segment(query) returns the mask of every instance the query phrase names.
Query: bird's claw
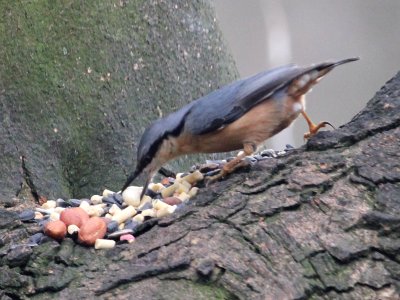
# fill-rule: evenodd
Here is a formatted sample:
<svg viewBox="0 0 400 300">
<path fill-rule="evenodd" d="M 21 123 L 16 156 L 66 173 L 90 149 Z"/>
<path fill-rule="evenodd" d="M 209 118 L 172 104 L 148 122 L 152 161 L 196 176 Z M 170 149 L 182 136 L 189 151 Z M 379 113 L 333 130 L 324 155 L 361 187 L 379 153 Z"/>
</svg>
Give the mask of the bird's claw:
<svg viewBox="0 0 400 300">
<path fill-rule="evenodd" d="M 331 126 L 334 130 L 336 128 L 330 123 L 326 121 L 325 121 L 318 124 L 317 125 L 313 124 L 309 127 L 309 132 L 305 133 L 304 134 L 304 139 L 308 139 L 315 135 L 319 130 L 327 125 Z"/>
<path fill-rule="evenodd" d="M 226 176 L 226 173 L 222 170 L 220 170 L 217 174 L 210 176 L 209 176 L 204 179 L 204 183 L 207 188 L 209 185 L 222 179 Z"/>
</svg>

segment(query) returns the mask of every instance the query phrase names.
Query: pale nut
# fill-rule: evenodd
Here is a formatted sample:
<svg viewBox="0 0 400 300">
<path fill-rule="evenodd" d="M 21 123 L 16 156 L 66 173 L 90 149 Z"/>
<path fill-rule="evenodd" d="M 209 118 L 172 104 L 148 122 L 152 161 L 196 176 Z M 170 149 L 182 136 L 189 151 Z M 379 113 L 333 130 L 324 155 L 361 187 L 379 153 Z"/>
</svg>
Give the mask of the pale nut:
<svg viewBox="0 0 400 300">
<path fill-rule="evenodd" d="M 181 193 L 175 197 L 181 200 L 181 202 L 185 202 L 189 200 L 190 199 L 190 195 L 187 193 L 183 192 Z M 165 202 L 165 199 L 164 200 Z"/>
<path fill-rule="evenodd" d="M 114 240 L 102 239 L 97 239 L 95 242 L 95 249 L 110 249 L 114 247 L 115 247 L 116 243 Z"/>
<path fill-rule="evenodd" d="M 132 218 L 132 220 L 138 222 L 140 224 L 144 222 L 144 216 L 142 214 L 138 214 Z"/>
<path fill-rule="evenodd" d="M 67 230 L 66 226 L 62 221 L 58 220 L 54 221 L 50 221 L 45 225 L 44 229 L 44 233 L 48 236 L 52 238 L 57 240 L 61 240 L 65 237 Z"/>
<path fill-rule="evenodd" d="M 152 201 L 153 208 L 156 210 L 166 209 L 172 205 L 170 205 L 158 199 Z"/>
<path fill-rule="evenodd" d="M 80 228 L 78 235 L 78 240 L 82 243 L 90 246 L 95 244 L 95 241 L 104 237 L 106 233 L 107 229 L 106 221 L 99 217 L 92 217 L 83 224 Z"/>
<path fill-rule="evenodd" d="M 48 200 L 47 202 L 43 203 L 41 207 L 44 209 L 49 209 L 54 208 L 58 205 L 56 205 L 56 201 L 54 200 Z"/>
<path fill-rule="evenodd" d="M 150 183 L 148 187 L 149 190 L 151 190 L 156 193 L 160 191 L 166 187 L 161 183 Z"/>
<path fill-rule="evenodd" d="M 167 205 L 170 207 L 163 208 L 159 210 L 157 210 L 156 215 L 157 218 L 160 218 L 171 214 L 175 211 L 176 207 L 175 205 L 173 206 L 171 206 Z"/>
<path fill-rule="evenodd" d="M 112 220 L 117 221 L 119 224 L 124 222 L 130 218 L 131 218 L 136 215 L 136 210 L 133 206 L 129 206 L 124 209 L 118 212 L 113 215 Z"/>
<path fill-rule="evenodd" d="M 176 182 L 170 186 L 165 188 L 161 190 L 161 194 L 163 198 L 169 197 L 169 196 L 173 195 L 175 191 L 179 188 L 179 184 L 180 183 Z"/>
<path fill-rule="evenodd" d="M 127 187 L 122 194 L 122 197 L 123 199 L 126 204 L 134 207 L 138 207 L 140 203 L 140 196 L 142 192 L 143 188 L 144 187 L 132 186 Z"/>
<path fill-rule="evenodd" d="M 112 204 L 112 205 L 109 210 L 109 214 L 114 215 L 117 213 L 121 211 L 121 210 L 116 204 Z"/>
<path fill-rule="evenodd" d="M 198 194 L 199 188 L 197 187 L 192 187 L 189 192 L 190 199 L 191 198 Z"/>
<path fill-rule="evenodd" d="M 151 208 L 152 209 L 146 209 L 141 212 L 141 215 L 144 217 L 152 217 L 152 218 L 156 216 L 156 210 Z"/>
<path fill-rule="evenodd" d="M 55 212 L 51 212 L 50 215 L 49 219 L 52 221 L 55 221 L 60 219 L 60 214 Z"/>
<path fill-rule="evenodd" d="M 100 195 L 93 195 L 90 199 L 91 203 L 94 204 L 98 204 L 102 203 L 102 198 L 104 198 Z"/>
<path fill-rule="evenodd" d="M 71 235 L 77 234 L 79 231 L 79 227 L 77 225 L 73 224 L 72 224 L 68 226 L 67 229 L 68 234 Z"/>
<path fill-rule="evenodd" d="M 116 192 L 114 192 L 113 191 L 106 189 L 104 189 L 102 194 L 104 197 L 111 196 Z"/>
<path fill-rule="evenodd" d="M 197 170 L 192 173 L 184 177 L 182 177 L 182 180 L 184 180 L 191 184 L 192 185 L 204 179 L 204 175 L 198 170 Z"/>
</svg>

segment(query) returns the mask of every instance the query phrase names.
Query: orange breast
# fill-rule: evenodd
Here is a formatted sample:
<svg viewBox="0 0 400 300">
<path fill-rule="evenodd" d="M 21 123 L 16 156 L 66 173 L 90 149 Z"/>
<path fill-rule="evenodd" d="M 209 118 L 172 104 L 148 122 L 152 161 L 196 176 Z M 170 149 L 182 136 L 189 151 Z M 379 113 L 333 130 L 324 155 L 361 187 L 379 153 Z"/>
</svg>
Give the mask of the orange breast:
<svg viewBox="0 0 400 300">
<path fill-rule="evenodd" d="M 267 100 L 253 108 L 239 119 L 223 128 L 207 134 L 195 136 L 188 134 L 184 134 L 177 138 L 177 145 L 178 155 L 201 152 L 206 153 L 225 152 L 242 149 L 244 142 L 251 142 L 258 145 L 264 141 L 290 125 L 298 115 L 300 111 L 296 111 L 303 99 L 298 98 L 294 99 L 289 96 L 284 99 L 273 99 Z"/>
</svg>

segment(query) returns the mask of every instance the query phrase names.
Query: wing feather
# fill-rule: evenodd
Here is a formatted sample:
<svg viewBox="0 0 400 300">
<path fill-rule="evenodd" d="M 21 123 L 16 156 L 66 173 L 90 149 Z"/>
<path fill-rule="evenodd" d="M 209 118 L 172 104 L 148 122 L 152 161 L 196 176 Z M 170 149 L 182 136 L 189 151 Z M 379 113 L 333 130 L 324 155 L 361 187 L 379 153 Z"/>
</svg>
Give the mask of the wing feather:
<svg viewBox="0 0 400 300">
<path fill-rule="evenodd" d="M 262 72 L 251 77 L 237 81 L 199 99 L 192 103 L 192 105 L 185 118 L 185 129 L 195 135 L 205 134 L 211 132 L 227 125 L 238 119 L 255 106 L 265 100 L 269 99 L 273 94 L 286 86 L 294 79 L 303 74 L 305 69 L 293 65 L 289 65 Z"/>
</svg>

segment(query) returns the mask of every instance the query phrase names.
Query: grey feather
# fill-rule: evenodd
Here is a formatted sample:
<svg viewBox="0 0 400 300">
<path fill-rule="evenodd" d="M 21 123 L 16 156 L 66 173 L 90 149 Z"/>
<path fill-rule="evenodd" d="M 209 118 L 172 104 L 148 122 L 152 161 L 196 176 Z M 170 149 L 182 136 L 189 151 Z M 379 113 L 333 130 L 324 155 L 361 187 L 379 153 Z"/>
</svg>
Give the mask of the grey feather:
<svg viewBox="0 0 400 300">
<path fill-rule="evenodd" d="M 152 159 L 158 150 L 162 142 L 168 135 L 177 136 L 184 130 L 194 135 L 201 135 L 211 132 L 227 125 L 237 120 L 252 108 L 260 103 L 269 99 L 275 94 L 287 88 L 290 83 L 304 74 L 315 70 L 332 69 L 338 65 L 359 59 L 357 58 L 351 58 L 335 62 L 326 62 L 308 67 L 299 67 L 295 65 L 289 65 L 280 67 L 262 72 L 255 75 L 232 83 L 203 97 L 191 102 L 180 109 L 163 118 L 156 121 L 145 131 L 139 144 L 137 156 L 138 165 L 136 169 L 141 172 Z"/>
</svg>

